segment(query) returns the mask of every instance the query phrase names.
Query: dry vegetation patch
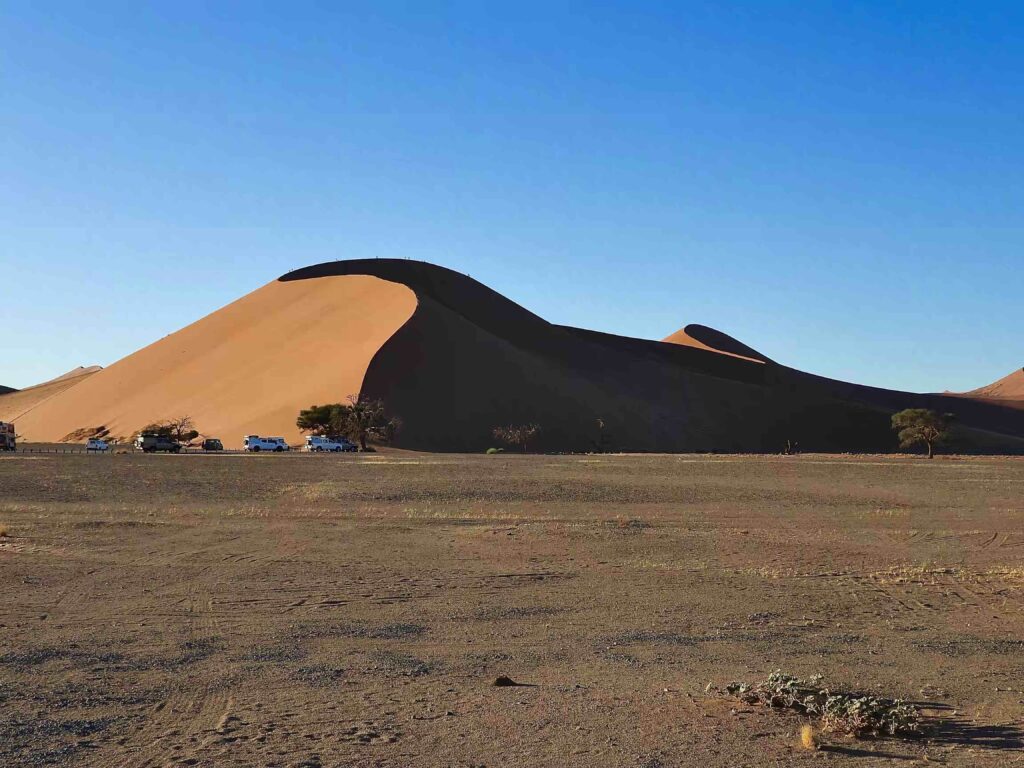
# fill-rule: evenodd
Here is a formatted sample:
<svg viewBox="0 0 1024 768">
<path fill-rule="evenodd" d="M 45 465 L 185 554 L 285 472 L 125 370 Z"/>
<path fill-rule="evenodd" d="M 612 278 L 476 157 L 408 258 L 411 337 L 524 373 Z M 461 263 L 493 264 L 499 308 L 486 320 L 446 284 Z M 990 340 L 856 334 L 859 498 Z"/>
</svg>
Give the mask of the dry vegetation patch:
<svg viewBox="0 0 1024 768">
<path fill-rule="evenodd" d="M 868 735 L 915 736 L 922 732 L 922 716 L 917 707 L 900 699 L 883 698 L 868 694 L 833 690 L 821 686 L 822 676 L 815 675 L 805 680 L 775 670 L 766 680 L 751 683 L 731 682 L 722 689 L 709 688 L 738 698 L 746 703 L 768 707 L 789 709 L 818 720 L 822 731 L 860 736 Z"/>
</svg>

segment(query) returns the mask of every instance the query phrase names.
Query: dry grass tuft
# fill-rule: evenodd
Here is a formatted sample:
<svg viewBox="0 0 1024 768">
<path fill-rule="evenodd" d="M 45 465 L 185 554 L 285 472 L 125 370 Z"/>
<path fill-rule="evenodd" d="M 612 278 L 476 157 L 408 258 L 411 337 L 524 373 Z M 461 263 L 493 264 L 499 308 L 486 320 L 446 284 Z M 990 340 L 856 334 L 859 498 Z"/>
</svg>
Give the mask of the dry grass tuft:
<svg viewBox="0 0 1024 768">
<path fill-rule="evenodd" d="M 0 524 L 0 538 L 7 538 L 9 535 L 9 531 L 7 525 Z"/>
<path fill-rule="evenodd" d="M 816 750 L 818 747 L 818 740 L 813 726 L 809 724 L 805 724 L 801 727 L 800 734 L 800 743 L 802 748 L 808 750 Z"/>
</svg>

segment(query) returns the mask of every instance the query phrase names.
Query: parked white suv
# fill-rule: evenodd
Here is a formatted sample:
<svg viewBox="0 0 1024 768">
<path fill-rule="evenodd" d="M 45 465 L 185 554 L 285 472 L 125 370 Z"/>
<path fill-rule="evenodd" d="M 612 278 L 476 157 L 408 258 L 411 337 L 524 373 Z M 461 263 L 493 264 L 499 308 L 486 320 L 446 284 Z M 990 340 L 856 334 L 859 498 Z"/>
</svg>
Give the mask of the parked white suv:
<svg viewBox="0 0 1024 768">
<path fill-rule="evenodd" d="M 312 452 L 353 452 L 357 451 L 357 446 L 344 437 L 322 436 L 314 436 L 306 437 L 305 450 Z"/>
<path fill-rule="evenodd" d="M 261 437 L 257 435 L 249 435 L 244 438 L 243 443 L 244 450 L 250 452 L 257 452 L 266 451 L 281 452 L 290 450 L 283 437 Z"/>
<path fill-rule="evenodd" d="M 87 441 L 86 450 L 91 451 L 105 452 L 109 450 L 109 445 L 105 440 L 97 438 L 91 438 Z"/>
</svg>

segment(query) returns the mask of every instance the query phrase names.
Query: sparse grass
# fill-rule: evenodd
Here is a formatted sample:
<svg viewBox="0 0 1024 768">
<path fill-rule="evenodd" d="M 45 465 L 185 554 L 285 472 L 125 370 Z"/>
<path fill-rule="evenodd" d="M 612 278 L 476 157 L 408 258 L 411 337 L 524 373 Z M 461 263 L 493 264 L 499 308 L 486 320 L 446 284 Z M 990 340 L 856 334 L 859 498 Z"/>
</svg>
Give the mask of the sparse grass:
<svg viewBox="0 0 1024 768">
<path fill-rule="evenodd" d="M 800 572 L 792 568 L 776 567 L 761 567 L 759 568 L 750 568 L 734 569 L 733 572 L 737 574 L 749 576 L 754 576 L 765 579 L 777 579 L 792 578 L 809 575 L 809 574 Z"/>
<path fill-rule="evenodd" d="M 768 707 L 792 709 L 807 716 L 817 718 L 823 731 L 857 736 L 870 735 L 910 736 L 920 734 L 922 719 L 918 708 L 899 699 L 885 699 L 866 694 L 836 691 L 820 687 L 821 676 L 816 675 L 805 680 L 776 671 L 765 680 L 753 683 L 733 682 L 718 692 L 734 696 L 749 704 L 757 704 Z"/>
<path fill-rule="evenodd" d="M 982 575 L 989 576 L 996 576 L 1009 581 L 1024 581 L 1024 567 L 994 567 L 983 572 Z"/>
<path fill-rule="evenodd" d="M 342 668 L 325 664 L 315 664 L 301 667 L 292 674 L 292 678 L 315 687 L 330 687 L 336 684 L 344 678 L 345 670 Z"/>
<path fill-rule="evenodd" d="M 692 571 L 708 569 L 706 563 L 685 562 L 681 560 L 671 560 L 659 559 L 648 556 L 641 556 L 626 560 L 625 564 L 635 569 L 646 570 Z"/>
<path fill-rule="evenodd" d="M 800 743 L 802 748 L 808 750 L 814 750 L 818 748 L 818 740 L 813 726 L 809 724 L 805 724 L 801 727 L 800 734 Z"/>
<path fill-rule="evenodd" d="M 4 524 L 0 524 L 0 539 L 9 537 L 9 531 L 8 527 Z"/>
<path fill-rule="evenodd" d="M 859 513 L 858 517 L 862 519 L 904 517 L 909 517 L 912 510 L 908 508 L 879 507 L 872 510 L 869 510 Z"/>
<path fill-rule="evenodd" d="M 898 566 L 869 574 L 869 578 L 882 584 L 900 584 L 914 582 L 925 582 L 936 583 L 938 576 L 956 576 L 964 573 L 961 569 L 949 567 L 922 565 L 914 565 L 912 566 Z"/>
<path fill-rule="evenodd" d="M 619 516 L 614 520 L 606 522 L 606 526 L 615 529 L 626 532 L 639 532 L 645 529 L 652 527 L 651 524 L 636 518 L 627 518 Z"/>
</svg>

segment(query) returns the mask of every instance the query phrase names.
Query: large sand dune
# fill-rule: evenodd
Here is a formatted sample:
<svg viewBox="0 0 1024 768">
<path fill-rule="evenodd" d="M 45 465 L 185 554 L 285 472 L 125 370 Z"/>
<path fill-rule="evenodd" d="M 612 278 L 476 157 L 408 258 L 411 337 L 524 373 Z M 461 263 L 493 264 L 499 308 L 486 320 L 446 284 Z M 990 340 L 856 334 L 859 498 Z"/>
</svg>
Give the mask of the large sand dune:
<svg viewBox="0 0 1024 768">
<path fill-rule="evenodd" d="M 724 333 L 692 324 L 660 343 L 552 324 L 463 274 L 421 262 L 384 259 L 333 262 L 298 270 L 38 404 L 17 419 L 18 430 L 29 440 L 58 440 L 79 429 L 102 426 L 124 437 L 153 421 L 189 413 L 204 434 L 220 436 L 228 447 L 237 447 L 245 433 L 281 435 L 295 443 L 302 439 L 294 424 L 298 409 L 355 394 L 381 398 L 405 422 L 396 444 L 413 450 L 478 451 L 493 444 L 492 429 L 501 424 L 535 422 L 543 428 L 537 447 L 553 450 L 588 450 L 596 446 L 645 451 L 776 451 L 792 440 L 806 450 L 892 450 L 889 416 L 896 409 L 918 406 L 956 411 L 967 428 L 985 430 L 984 450 L 1020 450 L 1024 433 L 1024 413 L 984 399 L 896 392 L 825 379 L 782 366 Z M 7 409 L 4 402 L 18 394 L 0 396 L 0 419 Z"/>
<path fill-rule="evenodd" d="M 298 408 L 358 393 L 368 362 L 386 340 L 414 312 L 416 296 L 405 287 L 366 275 L 291 283 L 275 282 L 93 375 L 17 418 L 17 428 L 27 441 L 57 441 L 75 430 L 103 426 L 114 435 L 128 436 L 150 422 L 190 414 L 203 433 L 221 436 L 227 446 L 240 446 L 244 434 L 282 435 L 298 440 L 295 422 Z M 0 413 L 5 399 L 18 395 L 0 397 Z"/>
</svg>

